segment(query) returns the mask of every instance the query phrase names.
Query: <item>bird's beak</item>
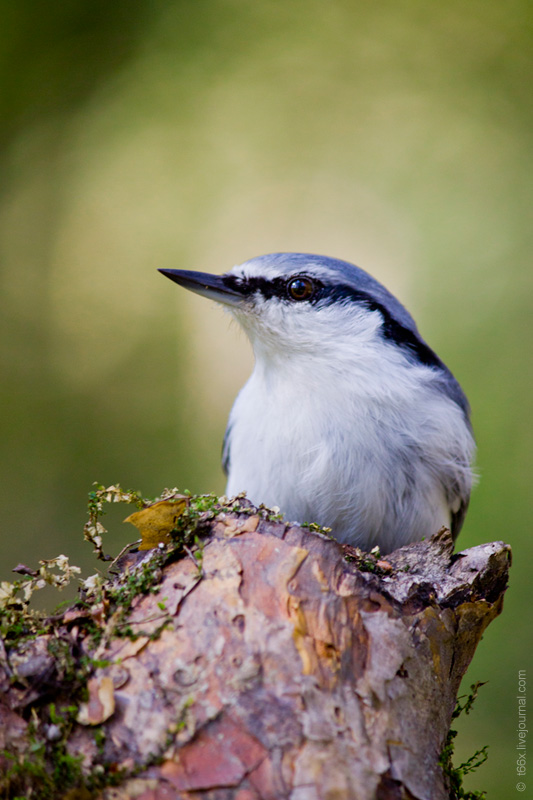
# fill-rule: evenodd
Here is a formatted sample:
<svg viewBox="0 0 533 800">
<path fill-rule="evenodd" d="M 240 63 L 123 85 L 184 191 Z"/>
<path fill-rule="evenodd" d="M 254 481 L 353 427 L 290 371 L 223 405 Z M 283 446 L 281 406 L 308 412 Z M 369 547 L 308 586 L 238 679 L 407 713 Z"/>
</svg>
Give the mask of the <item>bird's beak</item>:
<svg viewBox="0 0 533 800">
<path fill-rule="evenodd" d="M 225 276 L 214 275 L 212 274 L 185 270 L 163 269 L 159 269 L 158 271 L 181 286 L 202 296 L 216 301 L 225 305 L 234 306 L 240 304 L 243 299 L 243 295 L 231 287 L 225 280 Z"/>
</svg>

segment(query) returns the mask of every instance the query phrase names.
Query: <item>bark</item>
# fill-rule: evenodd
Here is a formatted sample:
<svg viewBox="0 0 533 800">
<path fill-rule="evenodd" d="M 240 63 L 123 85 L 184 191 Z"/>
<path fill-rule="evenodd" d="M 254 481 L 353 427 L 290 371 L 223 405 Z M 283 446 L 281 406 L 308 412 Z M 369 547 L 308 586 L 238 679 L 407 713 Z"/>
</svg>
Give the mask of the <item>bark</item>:
<svg viewBox="0 0 533 800">
<path fill-rule="evenodd" d="M 319 533 L 265 520 L 260 513 L 222 514 L 208 524 L 200 569 L 189 556 L 165 565 L 155 579 L 159 590 L 137 596 L 126 620 L 137 639 L 106 635 L 95 654 L 76 611 L 67 612 L 52 632 L 0 653 L 0 727 L 0 746 L 22 753 L 43 704 L 60 701 L 66 683 L 53 680 L 60 669 L 50 640 L 66 642 L 77 658 L 89 652 L 100 661 L 88 684 L 88 700 L 79 710 L 76 722 L 69 727 L 65 748 L 69 754 L 83 757 L 83 771 L 93 789 L 99 776 L 116 775 L 119 786 L 93 790 L 101 799 L 187 800 L 371 800 L 444 800 L 450 793 L 439 762 L 461 681 L 486 626 L 501 610 L 510 561 L 510 547 L 498 541 L 455 554 L 448 531 L 390 554 L 385 561 L 360 555 Z M 53 742 L 53 720 L 45 731 Z"/>
</svg>

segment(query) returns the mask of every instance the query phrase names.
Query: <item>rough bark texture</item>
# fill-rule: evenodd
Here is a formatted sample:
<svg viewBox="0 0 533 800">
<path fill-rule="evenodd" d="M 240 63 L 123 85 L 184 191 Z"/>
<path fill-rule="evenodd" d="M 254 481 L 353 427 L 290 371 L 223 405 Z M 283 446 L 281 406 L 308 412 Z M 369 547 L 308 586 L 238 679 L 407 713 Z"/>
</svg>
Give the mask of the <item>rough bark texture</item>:
<svg viewBox="0 0 533 800">
<path fill-rule="evenodd" d="M 509 547 L 498 541 L 453 555 L 449 533 L 400 549 L 367 571 L 361 571 L 344 548 L 328 538 L 295 526 L 268 522 L 256 514 L 221 514 L 211 523 L 203 551 L 202 576 L 191 557 L 164 566 L 157 594 L 139 594 L 127 620 L 140 639 L 106 637 L 96 656 L 110 663 L 95 670 L 89 686 L 89 699 L 69 733 L 67 751 L 84 757 L 84 772 L 123 772 L 122 785 L 97 792 L 104 800 L 169 800 L 177 798 L 200 800 L 371 800 L 445 800 L 449 794 L 439 762 L 460 682 L 486 626 L 501 611 L 510 560 Z M 48 635 L 0 653 L 3 664 L 0 747 L 23 748 L 29 719 L 28 708 L 41 697 L 47 680 L 47 702 L 53 700 L 50 673 L 54 668 Z M 81 654 L 88 647 L 74 613 L 62 620 L 54 636 L 72 640 Z M 156 638 L 149 635 L 160 627 L 163 612 L 167 623 Z M 98 730 L 106 734 L 95 738 L 93 723 L 101 721 Z"/>
</svg>

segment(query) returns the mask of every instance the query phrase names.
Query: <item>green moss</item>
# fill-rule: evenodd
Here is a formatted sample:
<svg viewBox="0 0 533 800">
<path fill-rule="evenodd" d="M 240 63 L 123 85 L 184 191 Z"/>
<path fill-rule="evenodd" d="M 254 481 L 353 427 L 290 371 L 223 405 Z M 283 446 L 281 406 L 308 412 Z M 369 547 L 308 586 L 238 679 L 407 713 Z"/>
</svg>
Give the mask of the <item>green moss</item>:
<svg viewBox="0 0 533 800">
<path fill-rule="evenodd" d="M 301 527 L 306 529 L 310 531 L 310 532 L 319 533 L 323 535 L 328 536 L 328 538 L 334 538 L 330 536 L 332 528 L 327 527 L 323 527 L 315 523 L 311 522 L 305 522 L 301 524 Z"/>
<path fill-rule="evenodd" d="M 345 546 L 343 558 L 346 562 L 355 564 L 357 568 L 360 572 L 370 572 L 379 575 L 386 575 L 391 573 L 391 569 L 380 566 L 379 561 L 380 557 L 379 553 L 368 553 L 356 548 L 349 546 Z"/>
<path fill-rule="evenodd" d="M 107 736 L 105 729 L 101 726 L 98 726 L 93 729 L 93 734 L 99 757 L 103 757 L 104 751 L 104 747 L 106 742 Z"/>
<path fill-rule="evenodd" d="M 486 795 L 484 791 L 466 791 L 463 786 L 464 776 L 474 771 L 488 759 L 488 744 L 475 752 L 468 760 L 457 767 L 453 767 L 454 741 L 458 732 L 450 727 L 446 741 L 439 760 L 439 764 L 448 780 L 450 789 L 450 800 L 486 800 Z M 452 721 L 458 718 L 461 713 L 469 714 L 471 710 L 479 689 L 485 683 L 477 682 L 471 685 L 470 693 L 458 698 L 457 704 L 452 716 Z"/>
<path fill-rule="evenodd" d="M 59 711 L 54 703 L 40 709 L 40 715 L 34 714 L 28 728 L 27 738 L 29 743 L 23 756 L 14 753 L 7 750 L 2 754 L 6 760 L 7 767 L 0 781 L 0 795 L 7 798 L 19 796 L 36 800 L 55 800 L 74 788 L 85 788 L 85 780 L 81 768 L 82 758 L 70 755 L 67 751 L 66 745 L 77 711 L 77 706 L 67 706 Z"/>
</svg>

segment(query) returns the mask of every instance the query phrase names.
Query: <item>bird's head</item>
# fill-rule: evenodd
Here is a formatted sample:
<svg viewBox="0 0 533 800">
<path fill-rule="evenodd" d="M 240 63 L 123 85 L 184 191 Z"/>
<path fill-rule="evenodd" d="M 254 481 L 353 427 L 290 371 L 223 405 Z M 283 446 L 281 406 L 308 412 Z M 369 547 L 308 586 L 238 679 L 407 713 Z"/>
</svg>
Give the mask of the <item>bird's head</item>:
<svg viewBox="0 0 533 800">
<path fill-rule="evenodd" d="M 330 373 L 367 375 L 372 385 L 372 377 L 385 376 L 392 368 L 406 366 L 417 367 L 469 416 L 468 402 L 454 376 L 422 338 L 411 315 L 385 287 L 364 270 L 348 262 L 324 256 L 299 253 L 275 253 L 251 259 L 222 275 L 161 268 L 162 273 L 183 287 L 222 304 L 239 322 L 251 340 L 258 364 L 272 363 L 293 370 L 300 365 L 308 375 L 310 369 L 327 380 Z"/>
<path fill-rule="evenodd" d="M 292 354 L 296 352 L 313 353 L 317 358 L 322 354 L 329 358 L 344 345 L 353 347 L 373 339 L 381 332 L 387 337 L 408 340 L 416 344 L 422 342 L 413 319 L 403 306 L 384 286 L 363 270 L 347 262 L 323 256 L 298 253 L 275 253 L 251 259 L 222 275 L 161 268 L 162 273 L 183 287 L 223 304 L 240 323 L 248 335 L 256 352 Z"/>
</svg>

